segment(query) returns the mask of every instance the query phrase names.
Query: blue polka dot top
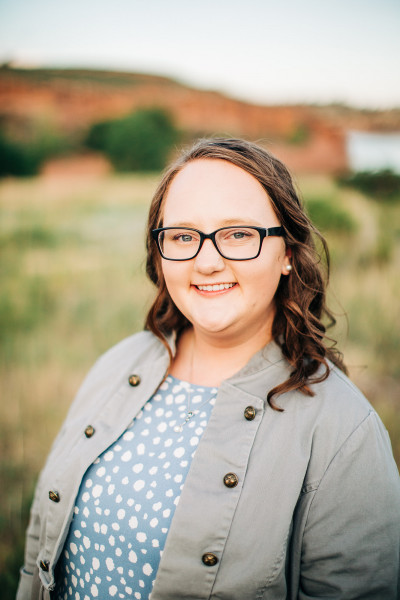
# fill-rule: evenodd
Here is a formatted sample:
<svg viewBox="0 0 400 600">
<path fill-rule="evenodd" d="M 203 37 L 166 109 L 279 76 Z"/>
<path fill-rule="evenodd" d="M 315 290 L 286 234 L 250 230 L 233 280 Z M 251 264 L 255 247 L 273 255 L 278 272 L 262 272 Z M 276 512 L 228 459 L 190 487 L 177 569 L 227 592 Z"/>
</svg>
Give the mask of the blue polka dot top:
<svg viewBox="0 0 400 600">
<path fill-rule="evenodd" d="M 217 392 L 216 388 L 196 386 L 168 376 L 155 394 L 145 405 L 129 427 L 119 439 L 94 461 L 83 478 L 75 504 L 74 515 L 64 547 L 56 568 L 56 587 L 52 594 L 52 600 L 87 600 L 108 598 L 149 600 L 171 522 L 195 451 L 209 419 Z"/>
</svg>

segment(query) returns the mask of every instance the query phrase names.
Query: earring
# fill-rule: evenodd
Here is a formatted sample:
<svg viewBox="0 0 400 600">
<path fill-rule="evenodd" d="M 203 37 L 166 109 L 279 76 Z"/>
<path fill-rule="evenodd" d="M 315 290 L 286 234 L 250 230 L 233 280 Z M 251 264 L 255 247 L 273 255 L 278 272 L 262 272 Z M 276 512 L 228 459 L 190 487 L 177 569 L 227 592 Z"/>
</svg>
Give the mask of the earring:
<svg viewBox="0 0 400 600">
<path fill-rule="evenodd" d="M 293 270 L 292 269 L 292 267 L 290 264 L 286 266 L 286 270 L 289 271 Z"/>
</svg>

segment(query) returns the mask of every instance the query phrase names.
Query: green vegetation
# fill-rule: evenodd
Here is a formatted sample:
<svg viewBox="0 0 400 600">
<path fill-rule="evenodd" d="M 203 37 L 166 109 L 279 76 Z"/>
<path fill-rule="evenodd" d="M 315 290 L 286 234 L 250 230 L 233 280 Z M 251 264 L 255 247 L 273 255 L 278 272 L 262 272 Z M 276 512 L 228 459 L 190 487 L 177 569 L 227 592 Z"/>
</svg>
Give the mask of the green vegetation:
<svg viewBox="0 0 400 600">
<path fill-rule="evenodd" d="M 168 113 L 161 109 L 155 108 L 151 109 L 141 109 L 132 114 L 122 118 L 96 123 L 90 128 L 85 144 L 91 149 L 100 151 L 107 155 L 117 171 L 155 171 L 164 168 L 174 144 L 178 141 L 179 135 Z"/>
<path fill-rule="evenodd" d="M 31 176 L 39 173 L 41 167 L 46 160 L 52 157 L 69 152 L 72 148 L 71 141 L 65 137 L 51 132 L 39 129 L 26 139 L 20 139 L 4 132 L 0 131 L 0 177 L 9 176 Z"/>
<path fill-rule="evenodd" d="M 100 84 L 103 88 L 122 87 L 129 87 L 149 83 L 153 83 L 162 84 L 166 86 L 181 86 L 176 80 L 162 76 L 120 71 L 109 71 L 100 69 L 50 68 L 15 68 L 5 62 L 0 67 L 0 76 L 9 74 L 13 77 L 25 82 L 30 82 L 38 84 L 46 84 L 63 81 L 62 82 L 74 83 L 79 82 Z"/>
<path fill-rule="evenodd" d="M 354 217 L 345 209 L 339 203 L 337 197 L 318 197 L 308 196 L 305 200 L 305 205 L 309 216 L 318 229 L 324 233 L 328 232 L 351 233 L 357 229 L 357 223 Z"/>
<path fill-rule="evenodd" d="M 297 145 L 301 146 L 308 142 L 310 138 L 310 129 L 305 123 L 300 123 L 287 137 L 287 142 L 293 145 Z"/>
<path fill-rule="evenodd" d="M 155 176 L 123 174 L 97 179 L 70 178 L 61 180 L 41 178 L 6 180 L 0 183 L 0 368 L 3 411 L 0 426 L 0 474 L 3 493 L 0 497 L 0 587 L 3 600 L 14 599 L 32 491 L 38 472 L 80 382 L 99 354 L 124 337 L 142 328 L 144 316 L 153 292 L 145 276 L 144 227 L 149 202 L 156 185 Z M 309 212 L 326 235 L 332 254 L 332 282 L 329 302 L 337 316 L 338 326 L 328 333 L 338 340 L 353 378 L 380 413 L 391 435 L 396 460 L 400 466 L 400 332 L 396 324 L 400 322 L 400 280 L 398 276 L 400 255 L 400 203 L 376 203 L 352 188 L 340 187 L 329 178 L 308 176 L 299 180 Z M 348 314 L 349 328 L 343 315 Z"/>
<path fill-rule="evenodd" d="M 107 156 L 116 170 L 121 172 L 138 171 L 144 172 L 160 170 L 164 168 L 175 145 L 181 137 L 169 114 L 162 109 L 154 108 L 150 109 L 141 109 L 129 115 L 120 118 L 93 124 L 83 141 L 76 134 L 69 136 L 59 133 L 47 124 L 26 124 L 26 132 L 22 126 L 12 128 L 8 125 L 0 130 L 0 177 L 11 176 L 32 176 L 38 174 L 46 160 L 62 155 L 68 154 L 73 150 L 78 151 L 88 148 L 102 153 Z"/>
<path fill-rule="evenodd" d="M 387 201 L 400 202 L 400 175 L 389 169 L 378 171 L 364 171 L 340 177 L 338 180 L 339 184 L 352 187 L 369 196 L 379 201 Z"/>
<path fill-rule="evenodd" d="M 6 249 L 14 246 L 20 248 L 18 249 L 37 247 L 54 247 L 60 243 L 60 236 L 57 236 L 54 231 L 39 224 L 32 224 L 28 227 L 19 227 L 12 231 L 7 233 L 0 234 L 0 249 L 6 250 Z"/>
</svg>

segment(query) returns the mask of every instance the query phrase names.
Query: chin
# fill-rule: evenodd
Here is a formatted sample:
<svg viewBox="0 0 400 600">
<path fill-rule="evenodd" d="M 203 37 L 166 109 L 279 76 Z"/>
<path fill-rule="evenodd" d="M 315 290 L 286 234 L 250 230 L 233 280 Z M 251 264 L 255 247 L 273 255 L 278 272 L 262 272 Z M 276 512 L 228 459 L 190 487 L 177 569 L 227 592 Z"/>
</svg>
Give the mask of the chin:
<svg viewBox="0 0 400 600">
<path fill-rule="evenodd" d="M 229 325 L 225 325 L 218 321 L 219 322 L 205 323 L 201 323 L 197 324 L 197 327 L 205 332 L 218 334 L 219 333 L 223 333 L 229 329 Z M 196 323 L 194 326 L 195 330 L 196 328 Z"/>
<path fill-rule="evenodd" d="M 215 318 L 217 319 L 197 320 L 192 321 L 194 329 L 199 329 L 206 333 L 210 333 L 215 334 L 221 333 L 222 334 L 228 331 L 233 326 L 233 322 L 230 321 L 228 322 Z"/>
<path fill-rule="evenodd" d="M 222 340 L 229 341 L 232 343 L 239 341 L 245 336 L 248 331 L 247 327 L 240 323 L 240 320 L 236 319 L 231 321 L 224 321 L 220 320 L 206 323 L 200 323 L 196 326 L 205 333 L 218 337 Z"/>
</svg>

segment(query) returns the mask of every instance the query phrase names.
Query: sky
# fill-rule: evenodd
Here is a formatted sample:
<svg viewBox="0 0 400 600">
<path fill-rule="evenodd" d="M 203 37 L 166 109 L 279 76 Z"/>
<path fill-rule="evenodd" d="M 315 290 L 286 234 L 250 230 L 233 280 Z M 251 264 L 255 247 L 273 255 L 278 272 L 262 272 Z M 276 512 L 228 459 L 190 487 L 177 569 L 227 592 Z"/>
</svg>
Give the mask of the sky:
<svg viewBox="0 0 400 600">
<path fill-rule="evenodd" d="M 131 71 L 165 75 L 199 88 L 217 90 L 237 98 L 263 104 L 288 103 L 343 103 L 364 108 L 381 108 L 400 107 L 400 0 L 117 0 L 0 0 L 0 61 L 28 66 L 80 67 Z"/>
</svg>

